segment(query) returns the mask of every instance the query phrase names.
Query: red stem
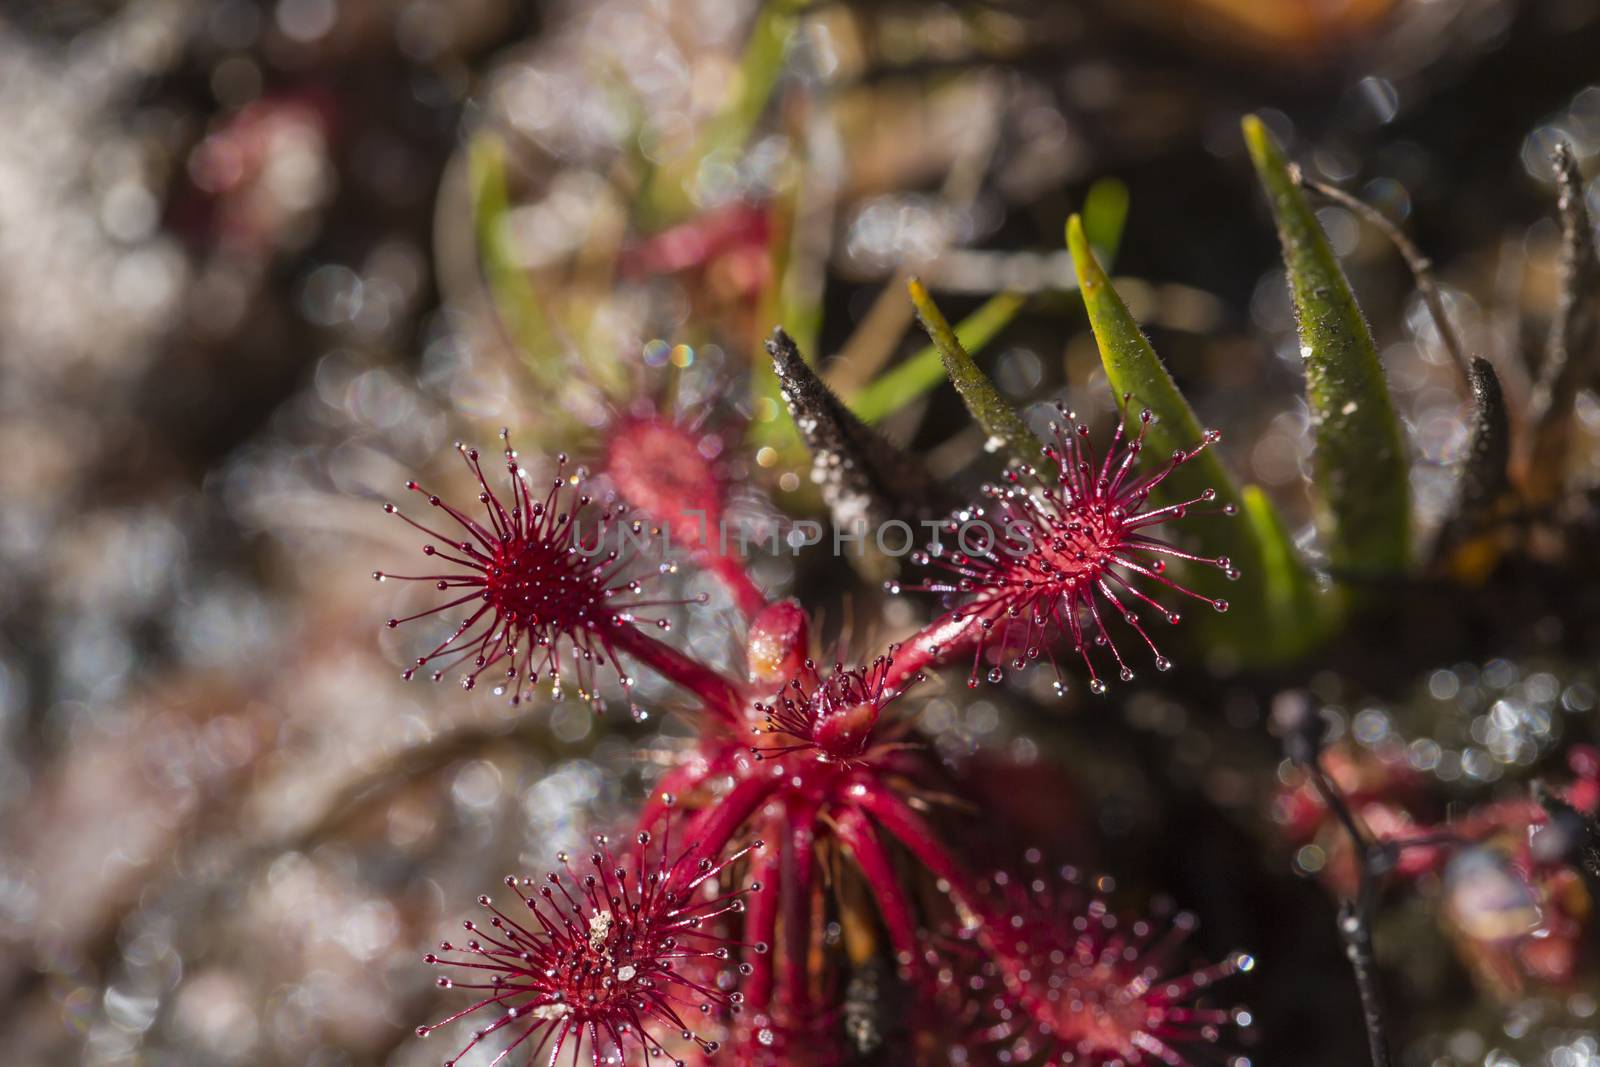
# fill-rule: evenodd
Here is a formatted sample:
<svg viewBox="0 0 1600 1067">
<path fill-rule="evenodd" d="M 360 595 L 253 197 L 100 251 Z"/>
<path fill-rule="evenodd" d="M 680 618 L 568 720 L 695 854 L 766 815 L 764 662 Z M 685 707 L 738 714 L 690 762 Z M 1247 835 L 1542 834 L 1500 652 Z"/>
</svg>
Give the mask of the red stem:
<svg viewBox="0 0 1600 1067">
<path fill-rule="evenodd" d="M 703 554 L 703 561 L 727 590 L 744 616 L 748 619 L 770 604 L 768 596 L 754 581 L 739 558 L 725 553 L 713 552 L 708 549 Z"/>
<path fill-rule="evenodd" d="M 606 635 L 613 647 L 654 670 L 665 678 L 697 696 L 709 712 L 728 722 L 739 722 L 743 698 L 738 687 L 716 671 L 691 658 L 631 625 L 620 625 Z"/>
<path fill-rule="evenodd" d="M 885 685 L 897 689 L 903 688 L 909 678 L 919 672 L 938 668 L 966 658 L 981 634 L 978 615 L 966 614 L 959 620 L 947 615 L 934 621 L 901 644 L 886 674 Z M 938 652 L 931 652 L 929 648 L 937 648 Z"/>
<path fill-rule="evenodd" d="M 707 779 L 716 772 L 716 767 L 703 765 L 695 755 L 690 755 L 688 763 L 672 768 L 660 777 L 644 803 L 637 820 L 637 829 L 650 831 L 672 805 L 664 798 L 671 796 L 677 804 L 683 794 L 694 791 Z"/>
<path fill-rule="evenodd" d="M 896 793 L 869 776 L 858 776 L 849 788 L 849 794 L 925 866 L 948 886 L 948 894 L 987 922 L 990 917 L 984 903 L 964 868 L 939 842 L 923 820 Z"/>
<path fill-rule="evenodd" d="M 790 809 L 788 832 L 783 859 L 783 921 L 784 951 L 780 973 L 785 1001 L 794 1019 L 806 1019 L 809 1007 L 809 989 L 808 970 L 812 909 L 813 866 L 815 847 L 816 812 L 813 807 L 796 805 Z"/>
<path fill-rule="evenodd" d="M 835 817 L 836 836 L 852 852 L 856 863 L 876 899 L 877 905 L 899 960 L 901 972 L 914 975 L 919 968 L 915 927 L 910 904 L 883 848 L 881 839 L 869 820 L 856 808 L 843 808 Z"/>
<path fill-rule="evenodd" d="M 724 797 L 698 814 L 688 829 L 688 839 L 694 852 L 693 863 L 705 859 L 716 862 L 732 837 L 748 820 L 757 807 L 765 801 L 778 786 L 779 780 L 769 775 L 743 780 Z"/>
<path fill-rule="evenodd" d="M 761 885 L 760 890 L 752 894 L 749 900 L 745 927 L 747 944 L 766 943 L 767 951 L 759 953 L 748 947 L 744 957 L 752 969 L 743 986 L 746 1006 L 757 1016 L 769 1013 L 774 983 L 773 960 L 777 950 L 775 939 L 778 911 L 782 890 L 780 850 L 775 846 L 782 827 L 780 821 L 769 820 L 764 831 L 774 845 L 761 851 L 752 862 L 751 879 Z"/>
</svg>

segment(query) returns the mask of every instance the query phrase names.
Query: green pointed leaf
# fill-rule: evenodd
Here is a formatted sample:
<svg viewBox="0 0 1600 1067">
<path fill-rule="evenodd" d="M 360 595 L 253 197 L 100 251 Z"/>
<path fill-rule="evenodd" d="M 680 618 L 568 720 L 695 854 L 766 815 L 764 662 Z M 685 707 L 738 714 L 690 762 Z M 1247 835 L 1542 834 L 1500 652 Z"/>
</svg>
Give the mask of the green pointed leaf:
<svg viewBox="0 0 1600 1067">
<path fill-rule="evenodd" d="M 1241 491 L 1241 512 L 1249 537 L 1258 553 L 1264 609 L 1261 613 L 1270 621 L 1270 628 L 1259 635 L 1266 646 L 1264 659 L 1288 659 L 1302 654 L 1332 631 L 1343 609 L 1343 600 L 1336 591 L 1319 589 L 1295 547 L 1276 507 L 1258 485 L 1245 485 Z"/>
<path fill-rule="evenodd" d="M 1412 565 L 1410 505 L 1407 465 L 1399 424 L 1369 329 L 1345 277 L 1280 147 L 1258 118 L 1248 115 L 1243 122 L 1244 136 L 1277 225 L 1295 307 L 1316 444 L 1312 491 L 1332 568 L 1339 575 L 1371 578 L 1402 573 Z"/>
<path fill-rule="evenodd" d="M 908 283 L 908 290 L 919 320 L 931 338 L 940 355 L 947 373 L 968 409 L 989 436 L 992 450 L 1002 449 L 1029 464 L 1054 466 L 1043 458 L 1043 446 L 1011 405 L 1001 395 L 992 382 L 977 365 L 953 331 L 919 279 L 912 277 Z"/>
<path fill-rule="evenodd" d="M 1204 429 L 1118 294 L 1114 290 L 1094 254 L 1079 216 L 1073 215 L 1067 225 L 1067 243 L 1075 264 L 1079 287 L 1108 378 L 1116 392 L 1131 394 L 1135 401 L 1149 408 L 1160 419 L 1147 431 L 1154 450 L 1164 453 L 1191 448 L 1202 439 Z M 1239 497 L 1215 452 L 1208 450 L 1182 468 L 1174 477 L 1187 476 L 1199 490 L 1211 485 L 1236 505 Z"/>
<path fill-rule="evenodd" d="M 804 250 L 802 215 L 805 211 L 805 183 L 796 179 L 781 186 L 771 202 L 773 235 L 767 246 L 767 275 L 774 281 L 763 289 L 756 321 L 785 324 L 785 329 L 802 351 L 816 351 L 822 322 L 820 261 L 815 253 Z M 784 405 L 780 384 L 761 338 L 756 338 L 749 393 L 754 409 L 747 438 L 754 449 L 771 447 L 783 458 L 779 466 L 786 469 L 803 461 L 806 453 L 792 420 L 782 417 Z"/>
<path fill-rule="evenodd" d="M 876 423 L 945 381 L 947 376 L 938 346 L 930 344 L 862 388 L 852 399 L 849 406 L 863 422 Z M 1094 182 L 1084 196 L 1084 225 L 1093 246 L 1108 261 L 1118 252 L 1131 200 L 1126 186 L 1117 179 L 1107 178 Z M 1024 296 L 1000 292 L 953 328 L 960 345 L 971 355 L 977 356 L 1016 316 L 1026 303 Z"/>
<path fill-rule="evenodd" d="M 1130 195 L 1125 184 L 1114 178 L 1103 178 L 1094 182 L 1085 194 L 1082 212 L 1083 226 L 1089 242 L 1099 257 L 1109 264 L 1114 262 L 1119 249 L 1130 205 Z"/>
<path fill-rule="evenodd" d="M 741 153 L 767 106 L 786 67 L 784 56 L 799 24 L 799 15 L 808 0 L 766 0 L 754 19 L 739 65 L 735 92 L 727 98 L 720 110 L 711 118 L 693 147 L 661 168 L 651 171 L 641 206 L 652 227 L 660 228 L 692 215 L 695 205 L 690 189 L 703 162 L 719 157 L 733 158 Z"/>
<path fill-rule="evenodd" d="M 1189 529 L 1205 555 L 1230 557 L 1241 574 L 1235 583 L 1206 568 L 1190 568 L 1189 583 L 1205 595 L 1227 597 L 1233 608 L 1214 628 L 1230 637 L 1241 657 L 1268 658 L 1301 650 L 1313 638 L 1312 617 L 1304 608 L 1315 592 L 1315 581 L 1302 562 L 1269 500 L 1256 491 L 1252 516 L 1250 494 L 1241 493 L 1217 452 L 1209 448 L 1178 469 L 1169 481 L 1172 499 L 1192 499 L 1213 488 L 1221 504 L 1239 507 L 1248 517 L 1244 524 L 1223 520 L 1195 522 Z M 1206 432 L 1095 258 L 1083 222 L 1074 214 L 1067 224 L 1067 243 L 1075 265 L 1080 290 L 1107 376 L 1117 394 L 1127 394 L 1158 417 L 1146 432 L 1152 454 L 1161 455 L 1194 448 Z"/>
<path fill-rule="evenodd" d="M 529 371 L 542 385 L 554 385 L 560 378 L 555 346 L 538 294 L 525 269 L 512 256 L 507 246 L 505 222 L 510 207 L 503 143 L 493 134 L 481 134 L 470 145 L 469 172 L 473 195 L 473 222 L 479 257 L 493 308 L 509 340 L 518 348 Z"/>
<path fill-rule="evenodd" d="M 945 381 L 947 377 L 943 359 L 937 345 L 931 344 L 876 378 L 858 392 L 849 405 L 857 417 L 870 424 L 880 421 Z M 1012 321 L 1026 302 L 1021 295 L 1002 293 L 993 297 L 955 327 L 957 342 L 969 354 L 981 352 L 996 335 Z"/>
</svg>

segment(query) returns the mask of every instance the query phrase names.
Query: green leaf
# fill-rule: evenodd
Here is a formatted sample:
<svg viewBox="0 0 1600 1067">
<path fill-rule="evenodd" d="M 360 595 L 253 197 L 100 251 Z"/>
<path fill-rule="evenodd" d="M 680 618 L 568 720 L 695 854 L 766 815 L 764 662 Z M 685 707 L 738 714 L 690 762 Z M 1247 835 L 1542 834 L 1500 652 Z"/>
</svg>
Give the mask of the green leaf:
<svg viewBox="0 0 1600 1067">
<path fill-rule="evenodd" d="M 1260 587 L 1264 598 L 1262 614 L 1269 620 L 1269 628 L 1258 635 L 1264 646 L 1262 658 L 1282 660 L 1300 655 L 1331 632 L 1343 608 L 1343 599 L 1334 591 L 1321 591 L 1299 555 L 1277 509 L 1259 486 L 1246 484 L 1241 491 L 1241 513 L 1247 529 L 1247 535 L 1257 549 L 1260 568 Z"/>
<path fill-rule="evenodd" d="M 992 382 L 977 365 L 953 331 L 919 279 L 913 277 L 908 282 L 908 290 L 918 317 L 939 353 L 947 373 L 970 412 L 989 436 L 992 450 L 1002 448 L 1027 463 L 1053 469 L 1054 465 L 1044 458 L 1042 445 L 1015 410 L 1000 394 Z"/>
<path fill-rule="evenodd" d="M 1067 224 L 1067 243 L 1075 264 L 1079 288 L 1108 378 L 1118 394 L 1127 393 L 1159 417 L 1147 434 L 1156 451 L 1166 453 L 1191 448 L 1201 440 L 1204 430 L 1140 328 L 1102 270 L 1090 246 L 1082 220 L 1074 214 Z M 1238 496 L 1217 455 L 1209 449 L 1181 469 L 1175 479 L 1186 474 L 1201 488 L 1212 486 L 1237 504 Z"/>
<path fill-rule="evenodd" d="M 510 341 L 521 351 L 525 365 L 541 385 L 555 385 L 560 378 L 560 368 L 554 357 L 557 351 L 540 300 L 527 271 L 512 257 L 507 246 L 505 222 L 510 207 L 503 143 L 494 134 L 480 134 L 470 146 L 469 173 L 473 194 L 473 223 L 480 261 L 493 307 Z"/>
<path fill-rule="evenodd" d="M 941 352 L 936 345 L 930 344 L 906 360 L 882 374 L 859 391 L 849 404 L 857 417 L 870 424 L 880 421 L 945 381 L 947 376 Z M 1018 294 L 1002 293 L 993 297 L 954 328 L 958 344 L 969 354 L 982 351 L 996 335 L 1012 321 L 1024 305 L 1025 299 Z"/>
<path fill-rule="evenodd" d="M 1315 591 L 1315 580 L 1303 564 L 1269 501 L 1257 491 L 1252 505 L 1250 493 L 1241 493 L 1215 449 L 1207 449 L 1179 467 L 1168 481 L 1173 500 L 1193 499 L 1214 488 L 1220 504 L 1238 507 L 1248 516 L 1244 524 L 1224 520 L 1198 521 L 1189 528 L 1204 555 L 1230 557 L 1241 575 L 1237 582 L 1228 582 L 1214 570 L 1190 566 L 1189 583 L 1210 597 L 1226 596 L 1233 607 L 1213 628 L 1226 635 L 1242 658 L 1271 658 L 1301 650 L 1312 638 L 1314 613 L 1304 611 Z M 1206 432 L 1098 263 L 1081 220 L 1074 214 L 1067 224 L 1067 243 L 1075 265 L 1080 290 L 1107 376 L 1117 394 L 1127 394 L 1157 417 L 1146 432 L 1151 454 L 1164 455 L 1195 448 Z"/>
<path fill-rule="evenodd" d="M 938 346 L 929 345 L 861 389 L 850 402 L 851 409 L 865 422 L 876 423 L 943 382 L 947 377 Z M 1131 201 L 1126 185 L 1113 177 L 1096 180 L 1085 193 L 1083 213 L 1085 229 L 1095 250 L 1108 261 L 1114 259 L 1121 241 Z M 969 354 L 977 354 L 1016 317 L 1026 301 L 1020 294 L 998 293 L 955 327 L 956 338 Z"/>
<path fill-rule="evenodd" d="M 1103 178 L 1094 182 L 1085 194 L 1082 212 L 1083 226 L 1089 242 L 1099 257 L 1109 264 L 1114 262 L 1119 249 L 1130 205 L 1130 195 L 1125 184 L 1114 178 Z"/>
<path fill-rule="evenodd" d="M 821 324 L 820 282 L 810 276 L 817 267 L 816 259 L 802 250 L 800 217 L 803 210 L 804 182 L 795 179 L 783 185 L 771 203 L 773 236 L 767 244 L 768 277 L 774 280 L 763 289 L 756 321 L 786 324 L 786 330 L 802 351 L 815 351 Z M 805 455 L 801 440 L 791 420 L 782 417 L 784 405 L 780 384 L 760 338 L 752 355 L 750 394 L 754 410 L 747 437 L 754 450 L 770 446 L 782 456 L 781 466 L 788 467 L 803 461 Z"/>
<path fill-rule="evenodd" d="M 1332 568 L 1338 576 L 1369 578 L 1404 573 L 1412 564 L 1410 504 L 1407 465 L 1400 428 L 1369 329 L 1345 277 L 1280 147 L 1258 118 L 1248 115 L 1243 122 L 1245 140 L 1275 218 L 1295 307 L 1316 445 L 1312 491 Z"/>
<path fill-rule="evenodd" d="M 692 148 L 651 173 L 643 204 L 648 221 L 655 228 L 665 227 L 692 214 L 695 205 L 689 191 L 703 162 L 716 156 L 727 156 L 730 164 L 742 150 L 761 117 L 785 68 L 784 55 L 799 23 L 798 15 L 808 0 L 767 0 L 756 15 L 734 81 L 735 91 L 709 121 Z"/>
</svg>

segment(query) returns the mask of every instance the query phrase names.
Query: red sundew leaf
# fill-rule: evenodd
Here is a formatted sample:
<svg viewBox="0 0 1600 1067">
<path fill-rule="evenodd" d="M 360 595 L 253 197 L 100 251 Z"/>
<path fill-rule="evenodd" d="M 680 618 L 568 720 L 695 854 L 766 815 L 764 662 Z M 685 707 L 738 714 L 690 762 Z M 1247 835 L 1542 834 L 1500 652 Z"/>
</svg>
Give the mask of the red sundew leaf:
<svg viewBox="0 0 1600 1067">
<path fill-rule="evenodd" d="M 461 684 L 470 690 L 487 674 L 515 705 L 544 677 L 559 700 L 564 676 L 574 677 L 578 693 L 600 707 L 594 669 L 609 665 L 626 693 L 633 683 L 618 663 L 617 644 L 625 644 L 626 631 L 643 623 L 666 629 L 668 620 L 656 614 L 661 608 L 691 601 L 650 596 L 643 587 L 651 572 L 634 568 L 630 537 L 641 538 L 644 529 L 621 502 L 599 503 L 583 491 L 581 474 L 566 474 L 566 456 L 558 456 L 557 475 L 539 491 L 531 487 L 529 476 L 502 431 L 509 490 L 504 499 L 489 486 L 476 449 L 457 446 L 480 488 L 481 520 L 410 481 L 406 485 L 454 524 L 448 534 L 403 515 L 393 503 L 384 508 L 432 539 L 421 550 L 440 571 L 410 576 L 375 570 L 373 579 L 428 583 L 445 596 L 444 602 L 407 617 L 387 620 L 390 628 L 460 608 L 464 617 L 452 632 L 402 673 L 408 681 L 427 666 L 435 682 L 459 664 L 468 667 Z"/>
<path fill-rule="evenodd" d="M 1089 650 L 1107 648 L 1124 682 L 1136 675 L 1111 636 L 1107 622 L 1117 618 L 1147 646 L 1157 671 L 1173 666 L 1144 626 L 1151 614 L 1175 626 L 1180 612 L 1150 595 L 1163 590 L 1227 613 L 1230 601 L 1200 593 L 1166 576 L 1169 560 L 1215 569 L 1231 580 L 1239 575 L 1228 556 L 1198 556 L 1154 535 L 1157 528 L 1197 513 L 1233 514 L 1233 505 L 1213 505 L 1217 495 L 1213 488 L 1161 508 L 1149 505 L 1152 492 L 1217 440 L 1209 431 L 1189 448 L 1176 450 L 1154 469 L 1138 469 L 1153 415 L 1142 412 L 1135 436 L 1126 436 L 1122 419 L 1104 456 L 1096 456 L 1088 428 L 1062 407 L 1047 456 L 1058 473 L 1048 476 L 1028 466 L 1007 470 L 1002 483 L 983 486 L 984 506 L 966 509 L 947 522 L 943 536 L 911 559 L 929 570 L 930 579 L 918 585 L 889 583 L 890 592 L 912 589 L 941 593 L 957 603 L 911 642 L 916 663 L 948 662 L 956 655 L 971 655 L 970 687 L 1003 681 L 1005 669 L 1022 670 L 1043 656 L 1054 664 L 1058 694 L 1067 688 L 1053 648 L 1068 644 L 1084 663 L 1092 693 L 1108 691 Z M 947 633 L 952 623 L 959 628 L 941 647 L 930 634 Z"/>
<path fill-rule="evenodd" d="M 593 873 L 578 874 L 564 853 L 557 857 L 563 868 L 540 879 L 507 877 L 504 883 L 518 903 L 503 910 L 487 895 L 478 901 L 492 916 L 485 926 L 469 920 L 463 925 L 470 938 L 462 946 L 446 941 L 423 962 L 455 973 L 436 980 L 440 988 L 474 990 L 479 1000 L 436 1024 L 417 1027 L 419 1037 L 481 1011 L 488 1017 L 446 1067 L 499 1031 L 511 1033 L 510 1048 L 528 1051 L 531 1063 L 547 1048 L 570 1049 L 573 1065 L 586 1047 L 592 1067 L 624 1061 L 635 1054 L 648 1061 L 669 1053 L 667 1042 L 696 1046 L 708 1055 L 718 1051 L 720 1043 L 697 1032 L 705 1015 L 736 1012 L 744 996 L 716 981 L 741 942 L 722 933 L 723 917 L 742 912 L 753 885 L 725 889 L 717 883 L 726 869 L 763 845 L 758 841 L 717 860 L 699 858 L 694 842 L 673 853 L 670 817 L 654 832 L 640 831 L 630 852 L 614 855 L 604 837 L 597 837 L 588 864 Z"/>
</svg>

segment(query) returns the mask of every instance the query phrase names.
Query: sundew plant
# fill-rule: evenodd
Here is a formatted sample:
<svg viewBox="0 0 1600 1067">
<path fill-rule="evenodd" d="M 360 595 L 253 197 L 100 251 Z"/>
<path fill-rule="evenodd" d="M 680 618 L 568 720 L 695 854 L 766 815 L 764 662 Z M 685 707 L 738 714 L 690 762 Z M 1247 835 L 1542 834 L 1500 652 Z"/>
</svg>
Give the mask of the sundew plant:
<svg viewBox="0 0 1600 1067">
<path fill-rule="evenodd" d="M 1600 0 L 937 0 L 217 0 L 17 1 L 0 16 L 0 688 L 0 1065 L 440 1067 L 1586 1067 L 1600 1061 L 1600 561 Z"/>
<path fill-rule="evenodd" d="M 518 454 L 503 430 L 503 476 L 491 482 L 474 447 L 459 445 L 479 492 L 459 505 L 406 482 L 448 521 L 448 533 L 406 516 L 439 574 L 393 576 L 433 584 L 442 601 L 389 624 L 426 623 L 446 634 L 402 673 L 491 681 L 513 703 L 568 685 L 601 716 L 615 699 L 644 722 L 634 671 L 660 675 L 694 738 L 663 765 L 616 848 L 600 833 L 587 863 L 539 878 L 507 876 L 508 906 L 479 897 L 493 918 L 425 957 L 474 1000 L 418 1034 L 471 1027 L 449 1067 L 481 1047 L 496 1061 L 632 1062 L 833 1063 L 874 1052 L 919 1061 L 1132 1065 L 1248 1064 L 1252 1015 L 1225 980 L 1257 966 L 1246 950 L 1208 962 L 1186 947 L 1194 913 L 1121 914 L 1108 898 L 1116 883 L 1070 854 L 1051 858 L 964 791 L 967 768 L 937 756 L 917 721 L 930 680 L 970 693 L 1044 674 L 1056 700 L 1081 688 L 1092 716 L 1115 684 L 1138 687 L 1141 661 L 1163 675 L 1176 667 L 1155 637 L 1195 606 L 1230 619 L 1198 629 L 1195 655 L 1213 644 L 1291 671 L 1426 570 L 1453 567 L 1542 476 L 1511 464 L 1509 416 L 1492 363 L 1460 359 L 1475 413 L 1455 511 L 1426 541 L 1415 532 L 1403 435 L 1368 326 L 1310 205 L 1308 184 L 1259 119 L 1246 116 L 1242 134 L 1277 226 L 1299 329 L 1313 447 L 1309 477 L 1317 540 L 1295 544 L 1269 495 L 1236 483 L 1196 416 L 1103 270 L 1078 214 L 1065 227 L 1077 284 L 1115 402 L 1105 439 L 1060 402 L 1040 438 L 979 366 L 916 277 L 907 296 L 992 456 L 993 475 L 967 499 L 842 402 L 780 324 L 765 342 L 771 372 L 833 527 L 833 551 L 867 540 L 866 525 L 927 526 L 933 537 L 901 558 L 873 535 L 890 598 L 932 594 L 905 614 L 927 619 L 885 643 L 873 626 L 822 649 L 806 601 L 763 584 L 743 529 L 728 546 L 742 440 L 707 434 L 683 413 L 637 401 L 599 426 L 594 469 Z M 1574 762 L 1575 783 L 1421 822 L 1389 804 L 1402 782 L 1367 784 L 1361 757 L 1327 749 L 1328 727 L 1309 696 L 1287 689 L 1272 705 L 1271 729 L 1284 743 L 1282 818 L 1305 840 L 1325 821 L 1341 854 L 1337 930 L 1352 970 L 1375 1064 L 1392 1056 L 1373 925 L 1387 883 L 1442 877 L 1445 915 L 1505 983 L 1572 977 L 1588 906 L 1554 894 L 1586 895 L 1595 759 Z M 687 628 L 709 624 L 709 593 L 678 599 L 651 589 L 685 569 L 703 572 L 733 608 L 731 661 L 713 662 L 674 641 L 664 608 L 683 605 Z M 862 973 L 905 1014 L 896 1034 L 849 1016 Z M 1594 255 L 1581 205 L 1567 195 L 1570 284 Z M 821 546 L 820 525 L 796 523 L 771 548 Z M 1238 589 L 1231 600 L 1188 584 L 1208 572 Z M 1458 359 L 1447 309 L 1434 297 L 1427 308 Z M 1413 245 L 1377 215 L 1432 292 Z M 1571 150 L 1558 145 L 1552 164 L 1567 181 Z M 1547 412 L 1518 422 L 1536 441 Z M 1321 195 L 1372 212 L 1336 189 Z"/>
</svg>

